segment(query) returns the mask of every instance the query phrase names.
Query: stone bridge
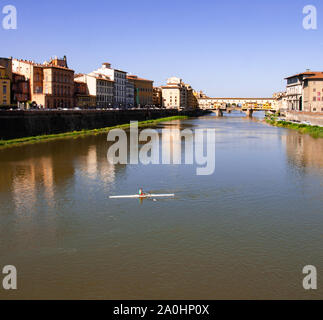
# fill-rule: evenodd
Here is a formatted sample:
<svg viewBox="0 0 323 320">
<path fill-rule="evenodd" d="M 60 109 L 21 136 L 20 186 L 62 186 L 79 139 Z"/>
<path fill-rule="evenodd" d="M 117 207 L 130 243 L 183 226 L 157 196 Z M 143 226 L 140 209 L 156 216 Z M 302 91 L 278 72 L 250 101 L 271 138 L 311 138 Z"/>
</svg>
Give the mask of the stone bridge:
<svg viewBox="0 0 323 320">
<path fill-rule="evenodd" d="M 268 111 L 275 112 L 274 104 L 275 98 L 202 98 L 198 99 L 199 107 L 202 109 L 211 111 L 217 114 L 217 116 L 222 116 L 224 111 L 225 112 L 231 113 L 232 110 L 236 110 L 240 111 L 245 112 L 247 116 L 252 117 L 253 111 Z"/>
<path fill-rule="evenodd" d="M 202 109 L 210 109 L 214 108 L 214 106 L 224 105 L 231 106 L 233 105 L 238 106 L 242 106 L 247 104 L 262 105 L 270 104 L 273 105 L 275 100 L 274 98 L 212 98 L 206 97 L 208 98 L 200 98 L 198 99 L 199 107 Z"/>
</svg>

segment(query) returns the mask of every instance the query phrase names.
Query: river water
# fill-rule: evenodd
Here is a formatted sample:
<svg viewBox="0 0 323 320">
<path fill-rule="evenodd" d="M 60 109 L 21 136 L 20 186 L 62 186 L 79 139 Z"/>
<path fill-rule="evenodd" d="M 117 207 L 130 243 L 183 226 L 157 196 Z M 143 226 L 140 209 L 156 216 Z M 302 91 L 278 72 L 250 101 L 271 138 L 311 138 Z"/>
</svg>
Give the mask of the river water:
<svg viewBox="0 0 323 320">
<path fill-rule="evenodd" d="M 0 268 L 10 264 L 16 266 L 18 274 L 18 290 L 9 292 L 0 288 L 0 298 L 47 299 L 238 299 L 323 299 L 323 141 L 286 129 L 273 127 L 254 119 L 248 119 L 237 112 L 222 118 L 210 116 L 159 124 L 157 130 L 170 127 L 183 129 L 216 128 L 215 173 L 204 176 L 196 175 L 196 165 L 112 165 L 107 160 L 108 145 L 105 134 L 46 142 L 0 150 Z M 132 199 L 109 199 L 108 195 L 135 194 L 139 188 L 156 193 L 175 193 L 175 199 L 144 200 Z M 306 291 L 302 285 L 304 265 L 315 265 L 318 273 L 318 290 Z"/>
</svg>

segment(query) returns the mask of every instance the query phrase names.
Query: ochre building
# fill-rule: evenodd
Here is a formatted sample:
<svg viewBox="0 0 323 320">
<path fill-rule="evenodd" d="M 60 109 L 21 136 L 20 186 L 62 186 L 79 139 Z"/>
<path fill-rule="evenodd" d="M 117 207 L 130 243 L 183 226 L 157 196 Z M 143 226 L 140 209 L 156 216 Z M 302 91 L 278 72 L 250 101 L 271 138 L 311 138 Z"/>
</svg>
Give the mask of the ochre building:
<svg viewBox="0 0 323 320">
<path fill-rule="evenodd" d="M 141 107 L 152 106 L 153 104 L 153 82 L 154 81 L 141 78 L 135 75 L 128 75 L 127 77 L 128 81 L 132 82 L 134 84 L 135 94 L 135 106 L 137 107 Z"/>
<path fill-rule="evenodd" d="M 6 71 L 6 68 L 2 66 L 0 66 L 0 107 L 7 106 L 9 106 L 11 101 L 10 102 L 10 97 L 11 93 L 10 88 L 11 83 Z"/>
</svg>

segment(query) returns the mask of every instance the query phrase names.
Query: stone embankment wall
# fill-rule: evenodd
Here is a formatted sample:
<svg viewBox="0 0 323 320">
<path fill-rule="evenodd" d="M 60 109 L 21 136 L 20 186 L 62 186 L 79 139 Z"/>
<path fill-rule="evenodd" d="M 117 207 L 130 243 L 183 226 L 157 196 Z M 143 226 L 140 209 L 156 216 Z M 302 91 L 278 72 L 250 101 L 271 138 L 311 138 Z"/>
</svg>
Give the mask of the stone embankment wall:
<svg viewBox="0 0 323 320">
<path fill-rule="evenodd" d="M 156 109 L 152 110 L 143 109 L 139 110 L 73 110 L 61 111 L 57 110 L 49 111 L 0 111 L 0 139 L 5 140 L 40 135 L 61 133 L 65 132 L 78 131 L 84 129 L 96 129 L 128 123 L 135 120 L 140 121 L 180 115 L 199 116 L 203 114 L 202 110 L 190 111 L 181 111 L 169 109 Z"/>
<path fill-rule="evenodd" d="M 311 112 L 303 112 L 287 111 L 286 114 L 286 119 L 287 121 L 291 120 L 303 122 L 301 121 L 308 121 L 313 125 L 323 126 L 323 113 Z"/>
</svg>

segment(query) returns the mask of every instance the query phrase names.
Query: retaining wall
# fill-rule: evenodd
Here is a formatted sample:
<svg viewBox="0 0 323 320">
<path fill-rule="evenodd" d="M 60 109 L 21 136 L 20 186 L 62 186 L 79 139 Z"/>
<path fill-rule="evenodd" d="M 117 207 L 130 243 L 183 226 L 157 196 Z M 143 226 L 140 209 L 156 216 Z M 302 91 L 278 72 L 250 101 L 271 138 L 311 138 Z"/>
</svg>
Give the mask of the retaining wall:
<svg viewBox="0 0 323 320">
<path fill-rule="evenodd" d="M 203 111 L 199 110 L 193 111 L 181 111 L 170 109 L 158 109 L 154 110 L 143 109 L 139 110 L 75 110 L 61 111 L 57 110 L 49 111 L 0 111 L 0 138 L 5 140 L 24 137 L 67 132 L 74 131 L 78 131 L 84 129 L 96 129 L 128 123 L 132 120 L 142 121 L 164 117 L 181 115 L 196 116 L 202 115 Z"/>
<path fill-rule="evenodd" d="M 291 120 L 303 122 L 301 121 L 308 121 L 313 125 L 323 126 L 323 113 L 311 112 L 301 112 L 291 111 L 287 111 L 286 114 L 286 119 L 287 121 Z"/>
</svg>

